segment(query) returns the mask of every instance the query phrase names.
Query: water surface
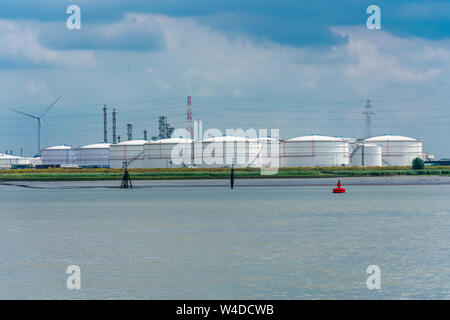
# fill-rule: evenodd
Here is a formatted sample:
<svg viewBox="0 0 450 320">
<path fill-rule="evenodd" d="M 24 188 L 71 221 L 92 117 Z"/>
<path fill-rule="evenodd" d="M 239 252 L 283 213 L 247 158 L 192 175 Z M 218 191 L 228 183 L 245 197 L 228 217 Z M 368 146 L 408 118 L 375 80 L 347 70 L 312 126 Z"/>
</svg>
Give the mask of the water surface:
<svg viewBox="0 0 450 320">
<path fill-rule="evenodd" d="M 248 186 L 232 190 L 218 185 L 191 187 L 157 187 L 126 190 L 108 188 L 38 189 L 3 186 L 0 190 L 0 299 L 15 299 L 91 298 L 98 299 L 317 299 L 355 298 L 360 299 L 426 298 L 450 299 L 450 185 L 347 186 L 348 193 L 334 196 L 329 186 L 299 187 Z M 80 265 L 82 275 L 82 290 L 66 290 L 66 267 L 72 264 Z M 373 264 L 379 265 L 382 272 L 381 290 L 368 290 L 366 286 L 366 268 Z"/>
</svg>

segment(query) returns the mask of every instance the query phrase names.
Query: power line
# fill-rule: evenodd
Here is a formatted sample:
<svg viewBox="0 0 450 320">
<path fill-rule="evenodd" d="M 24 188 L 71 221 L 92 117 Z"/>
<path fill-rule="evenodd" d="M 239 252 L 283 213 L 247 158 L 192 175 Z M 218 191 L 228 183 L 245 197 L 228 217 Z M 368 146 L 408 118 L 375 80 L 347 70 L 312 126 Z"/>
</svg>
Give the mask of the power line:
<svg viewBox="0 0 450 320">
<path fill-rule="evenodd" d="M 361 116 L 357 117 L 337 118 L 332 117 L 328 118 L 319 117 L 315 118 L 307 117 L 309 118 L 295 118 L 287 116 L 285 117 L 278 117 L 258 115 L 250 115 L 248 119 L 242 118 L 242 114 L 238 114 L 236 113 L 232 114 L 224 113 L 226 114 L 208 115 L 200 115 L 204 119 L 211 117 L 232 118 L 240 117 L 240 119 L 231 121 L 248 122 L 255 119 L 269 120 L 290 121 L 302 122 L 305 121 L 349 121 L 362 120 Z M 411 116 L 404 116 L 396 118 L 398 121 L 409 120 L 437 119 L 450 118 L 450 115 L 441 115 L 439 116 L 419 116 L 415 117 Z M 75 125 L 86 124 L 99 124 L 101 114 L 96 114 L 99 120 L 77 121 Z M 182 113 L 174 113 L 170 114 L 164 114 L 171 117 L 171 119 L 183 118 Z M 28 127 L 30 125 L 5 125 L 0 127 L 1 128 Z M 139 117 L 139 120 L 156 120 L 157 116 L 149 116 L 147 117 Z M 57 124 L 47 123 L 46 126 L 67 126 L 67 123 L 55 123 Z M 392 121 L 392 118 L 377 118 L 377 121 L 386 121 L 384 120 Z M 120 123 L 125 123 L 129 121 L 129 117 L 118 121 Z M 77 116 L 71 115 L 71 120 Z M 48 116 L 50 119 L 56 118 Z M 397 124 L 392 124 L 392 126 L 397 126 Z"/>
</svg>

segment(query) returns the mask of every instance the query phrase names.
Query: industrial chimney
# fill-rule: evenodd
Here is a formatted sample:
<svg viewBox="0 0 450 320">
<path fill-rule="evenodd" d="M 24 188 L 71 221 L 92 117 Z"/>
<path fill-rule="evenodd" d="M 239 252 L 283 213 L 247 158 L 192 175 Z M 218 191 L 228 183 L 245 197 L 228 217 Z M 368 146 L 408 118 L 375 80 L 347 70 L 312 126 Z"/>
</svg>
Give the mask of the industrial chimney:
<svg viewBox="0 0 450 320">
<path fill-rule="evenodd" d="M 128 123 L 127 126 L 127 139 L 128 141 L 132 140 L 132 123 Z"/>
<path fill-rule="evenodd" d="M 117 143 L 116 136 L 116 119 L 117 113 L 115 107 L 112 112 L 113 129 L 113 144 L 116 144 Z"/>
<path fill-rule="evenodd" d="M 143 130 L 144 136 L 144 140 L 148 140 L 147 137 L 148 132 L 147 129 L 145 129 Z"/>
<path fill-rule="evenodd" d="M 107 143 L 108 142 L 107 127 L 108 129 L 107 124 L 107 105 L 105 104 L 103 108 L 104 122 L 104 143 Z"/>
</svg>

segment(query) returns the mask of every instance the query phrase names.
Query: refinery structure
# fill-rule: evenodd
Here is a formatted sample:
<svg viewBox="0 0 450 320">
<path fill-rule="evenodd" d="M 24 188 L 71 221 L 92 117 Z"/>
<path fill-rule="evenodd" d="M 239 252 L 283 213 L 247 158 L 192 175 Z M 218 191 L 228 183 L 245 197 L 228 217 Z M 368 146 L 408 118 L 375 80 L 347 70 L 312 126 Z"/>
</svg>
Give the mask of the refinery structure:
<svg viewBox="0 0 450 320">
<path fill-rule="evenodd" d="M 186 120 L 186 137 L 173 137 L 174 127 L 169 124 L 165 115 L 159 118 L 159 134 L 148 140 L 146 128 L 144 131 L 144 140 L 134 140 L 132 123 L 127 123 L 127 139 L 122 142 L 117 133 L 117 109 L 112 109 L 112 143 L 108 143 L 108 110 L 106 104 L 103 108 L 103 142 L 77 147 L 66 145 L 53 146 L 42 149 L 38 157 L 31 158 L 15 156 L 11 154 L 0 154 L 0 168 L 26 168 L 59 167 L 82 168 L 155 168 L 189 167 L 208 168 L 230 166 L 229 158 L 245 160 L 232 162 L 235 167 L 260 167 L 269 160 L 281 167 L 308 167 L 357 166 L 410 166 L 413 159 L 418 157 L 425 160 L 426 155 L 422 149 L 422 143 L 419 139 L 394 135 L 370 136 L 370 127 L 372 112 L 369 100 L 363 113 L 366 118 L 363 138 L 357 139 L 316 135 L 308 135 L 285 139 L 277 139 L 269 137 L 251 138 L 243 136 L 224 136 L 205 138 L 194 138 L 192 122 L 191 97 L 188 97 Z M 173 156 L 174 152 L 181 156 L 181 161 L 174 161 Z M 261 153 L 263 149 L 270 152 Z M 210 161 L 212 155 L 215 161 Z"/>
</svg>

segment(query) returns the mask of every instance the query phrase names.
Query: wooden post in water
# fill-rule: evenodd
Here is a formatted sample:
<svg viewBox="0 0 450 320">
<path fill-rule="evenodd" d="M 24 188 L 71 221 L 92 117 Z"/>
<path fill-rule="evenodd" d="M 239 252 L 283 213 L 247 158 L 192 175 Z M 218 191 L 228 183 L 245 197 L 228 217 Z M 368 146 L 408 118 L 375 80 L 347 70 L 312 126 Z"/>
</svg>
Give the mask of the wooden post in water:
<svg viewBox="0 0 450 320">
<path fill-rule="evenodd" d="M 234 187 L 234 165 L 232 164 L 231 170 L 230 181 L 230 186 L 232 190 Z"/>
<path fill-rule="evenodd" d="M 120 188 L 124 188 L 125 189 L 129 188 L 133 188 L 130 176 L 127 169 L 127 163 L 126 159 L 123 163 L 124 170 L 124 174 L 122 179 L 121 186 Z"/>
</svg>

